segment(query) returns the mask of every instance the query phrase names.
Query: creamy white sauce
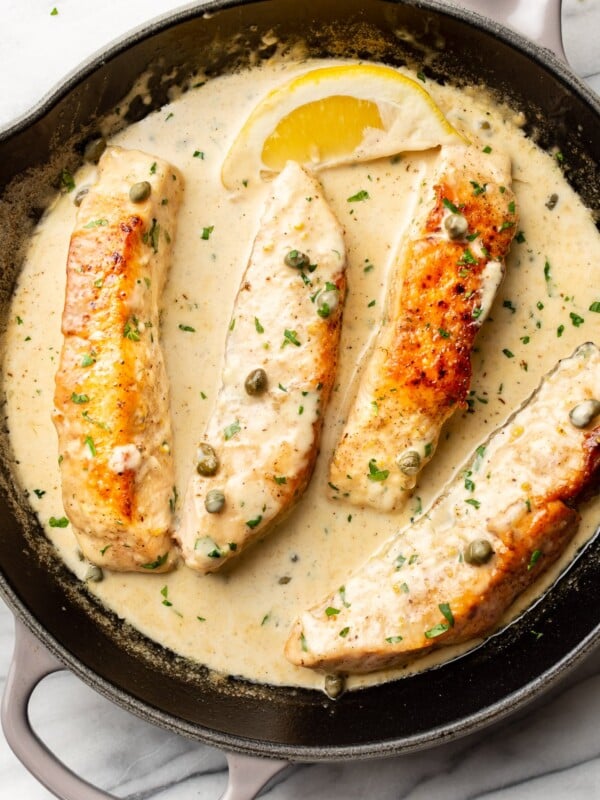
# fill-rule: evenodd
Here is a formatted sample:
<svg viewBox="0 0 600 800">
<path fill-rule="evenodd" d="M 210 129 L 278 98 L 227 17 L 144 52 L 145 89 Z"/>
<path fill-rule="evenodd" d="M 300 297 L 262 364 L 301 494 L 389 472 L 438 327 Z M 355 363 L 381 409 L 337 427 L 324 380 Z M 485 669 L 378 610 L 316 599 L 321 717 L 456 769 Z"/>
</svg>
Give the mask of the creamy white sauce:
<svg viewBox="0 0 600 800">
<path fill-rule="evenodd" d="M 563 179 L 557 163 L 525 138 L 509 110 L 491 105 L 479 91 L 467 92 L 425 84 L 452 122 L 488 145 L 511 153 L 523 242 L 513 243 L 505 280 L 481 330 L 473 360 L 472 412 L 457 413 L 443 431 L 435 457 L 423 472 L 406 511 L 391 516 L 360 510 L 326 499 L 328 462 L 354 393 L 363 355 L 368 352 L 385 306 L 386 271 L 409 223 L 436 155 L 431 152 L 322 172 L 323 190 L 346 233 L 349 292 L 345 307 L 338 379 L 326 418 L 320 456 L 308 492 L 284 523 L 222 574 L 199 576 L 183 566 L 167 576 L 106 573 L 102 582 L 89 586 L 107 605 L 153 639 L 216 670 L 265 682 L 322 687 L 323 676 L 288 664 L 282 650 L 294 617 L 336 587 L 382 543 L 413 517 L 420 515 L 469 455 L 537 386 L 541 376 L 584 341 L 600 338 L 600 316 L 589 310 L 590 303 L 600 300 L 600 239 L 589 213 Z M 171 272 L 163 296 L 163 342 L 171 392 L 178 493 L 181 499 L 220 384 L 223 350 L 233 304 L 248 258 L 268 186 L 260 185 L 233 195 L 223 189 L 218 178 L 225 152 L 247 114 L 269 89 L 311 65 L 280 64 L 210 81 L 115 136 L 115 143 L 161 156 L 182 170 L 186 184 Z M 82 579 L 86 571 L 70 528 L 49 527 L 49 519 L 63 516 L 57 460 L 56 436 L 50 417 L 58 356 L 68 243 L 76 214 L 71 195 L 59 196 L 32 239 L 30 251 L 15 294 L 7 338 L 4 377 L 8 422 L 22 484 L 30 491 L 31 501 L 66 564 Z M 550 582 L 593 530 L 600 510 L 596 501 L 585 508 L 580 533 L 563 558 L 546 576 Z M 407 674 L 403 669 L 351 680 L 352 686 Z M 75 178 L 79 187 L 90 181 L 93 170 L 85 167 Z M 369 200 L 350 203 L 347 198 L 368 189 Z M 424 668 L 441 657 L 433 654 L 411 668 Z M 560 198 L 552 211 L 545 204 L 553 192 Z M 532 592 L 521 599 L 519 608 L 531 601 Z"/>
</svg>

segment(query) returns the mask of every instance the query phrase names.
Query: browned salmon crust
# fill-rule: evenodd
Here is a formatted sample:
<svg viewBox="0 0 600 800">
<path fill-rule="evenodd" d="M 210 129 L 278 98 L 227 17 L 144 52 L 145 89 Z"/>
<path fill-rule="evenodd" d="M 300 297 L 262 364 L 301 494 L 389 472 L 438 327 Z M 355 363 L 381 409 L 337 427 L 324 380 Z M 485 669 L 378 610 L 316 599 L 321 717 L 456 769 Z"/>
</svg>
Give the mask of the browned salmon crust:
<svg viewBox="0 0 600 800">
<path fill-rule="evenodd" d="M 415 484 L 417 473 L 433 455 L 443 422 L 458 408 L 465 405 L 471 378 L 471 353 L 476 336 L 502 277 L 504 260 L 513 237 L 517 219 L 515 199 L 510 187 L 510 165 L 507 159 L 483 153 L 477 147 L 446 147 L 434 179 L 433 198 L 409 234 L 391 277 L 386 316 L 331 465 L 330 476 L 334 497 L 386 511 L 402 507 Z M 463 217 L 467 224 L 463 235 L 453 239 L 446 232 L 445 222 L 451 216 Z"/>
<path fill-rule="evenodd" d="M 167 163 L 141 152 L 109 148 L 98 165 L 98 179 L 81 202 L 68 254 L 66 295 L 62 323 L 64 341 L 56 382 L 54 421 L 58 434 L 64 508 L 86 559 L 114 570 L 162 571 L 173 566 L 170 502 L 174 483 L 167 379 L 159 343 L 158 303 L 169 263 L 183 181 L 178 171 Z M 131 185 L 146 180 L 151 189 L 148 199 L 133 203 L 128 196 Z"/>
<path fill-rule="evenodd" d="M 548 375 L 537 392 L 486 444 L 477 448 L 474 459 L 462 470 L 443 496 L 416 523 L 399 532 L 346 581 L 344 586 L 298 618 L 286 646 L 286 656 L 295 664 L 323 670 L 361 673 L 395 666 L 442 645 L 453 644 L 487 634 L 498 623 L 513 600 L 558 558 L 575 532 L 581 519 L 574 505 L 600 489 L 600 421 L 598 413 L 586 427 L 575 427 L 569 413 L 583 402 L 600 398 L 600 349 L 586 343 Z M 491 548 L 488 560 L 474 564 L 468 548 L 476 541 L 485 540 Z"/>
</svg>

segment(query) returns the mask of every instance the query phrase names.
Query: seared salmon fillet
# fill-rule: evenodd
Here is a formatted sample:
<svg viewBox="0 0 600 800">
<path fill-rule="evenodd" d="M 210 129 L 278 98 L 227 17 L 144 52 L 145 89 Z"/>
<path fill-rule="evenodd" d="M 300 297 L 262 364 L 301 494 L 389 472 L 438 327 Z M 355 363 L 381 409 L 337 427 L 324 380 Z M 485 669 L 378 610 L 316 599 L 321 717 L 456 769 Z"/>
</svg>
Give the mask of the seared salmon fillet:
<svg viewBox="0 0 600 800">
<path fill-rule="evenodd" d="M 489 310 L 504 273 L 504 260 L 515 232 L 517 216 L 514 196 L 510 188 L 510 163 L 507 157 L 486 153 L 475 147 L 454 146 L 443 148 L 427 197 L 405 240 L 391 275 L 386 312 L 330 466 L 331 497 L 384 511 L 399 509 L 410 496 L 418 473 L 434 454 L 442 425 L 457 408 L 465 405 L 471 378 L 470 354 L 478 331 Z"/>
<path fill-rule="evenodd" d="M 235 302 L 226 342 L 221 387 L 203 439 L 198 448 L 197 467 L 188 485 L 177 535 L 186 565 L 205 574 L 219 569 L 255 539 L 261 538 L 287 513 L 302 494 L 310 478 L 317 454 L 324 414 L 335 377 L 345 283 L 345 250 L 342 229 L 325 201 L 319 183 L 294 162 L 289 162 L 272 184 L 248 264 Z"/>
<path fill-rule="evenodd" d="M 164 571 L 175 564 L 171 535 L 174 474 L 167 379 L 159 339 L 159 302 L 169 264 L 183 182 L 180 173 L 169 164 L 145 153 L 108 147 L 98 165 L 97 181 L 84 197 L 79 208 L 68 254 L 66 295 L 62 323 L 64 342 L 56 379 L 54 421 L 58 435 L 64 507 L 85 557 L 95 564 L 115 570 Z"/>
<path fill-rule="evenodd" d="M 495 626 L 515 597 L 532 582 L 559 556 L 579 525 L 579 516 L 574 506 L 580 498 L 598 492 L 600 473 L 600 350 L 593 344 L 585 344 L 553 370 L 525 405 L 475 451 L 474 457 L 427 513 L 394 536 L 339 588 L 297 620 L 286 646 L 286 656 L 295 664 L 324 670 L 361 673 L 393 666 L 434 648 L 484 635 Z"/>
</svg>

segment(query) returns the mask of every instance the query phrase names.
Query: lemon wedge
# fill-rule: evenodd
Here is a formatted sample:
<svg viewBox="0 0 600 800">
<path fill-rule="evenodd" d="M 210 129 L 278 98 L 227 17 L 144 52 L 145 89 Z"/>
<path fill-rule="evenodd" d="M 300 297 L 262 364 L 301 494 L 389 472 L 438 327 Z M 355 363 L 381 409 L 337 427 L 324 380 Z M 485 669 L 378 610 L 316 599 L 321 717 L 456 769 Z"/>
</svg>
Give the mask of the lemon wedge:
<svg viewBox="0 0 600 800">
<path fill-rule="evenodd" d="M 279 172 L 290 159 L 317 169 L 335 165 L 366 161 L 407 151 L 422 150 L 465 140 L 452 126 L 427 92 L 415 81 L 390 67 L 374 64 L 348 64 L 318 68 L 299 75 L 268 93 L 253 110 L 234 141 L 223 163 L 221 177 L 226 188 L 234 188 L 247 184 L 266 172 Z"/>
</svg>

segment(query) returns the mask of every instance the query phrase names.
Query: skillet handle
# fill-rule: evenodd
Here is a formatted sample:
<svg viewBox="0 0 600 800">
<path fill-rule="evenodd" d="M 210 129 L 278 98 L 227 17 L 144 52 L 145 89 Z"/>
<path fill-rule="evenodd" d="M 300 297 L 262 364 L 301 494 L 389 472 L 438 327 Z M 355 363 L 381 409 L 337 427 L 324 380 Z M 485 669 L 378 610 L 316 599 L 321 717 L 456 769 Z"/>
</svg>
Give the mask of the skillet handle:
<svg viewBox="0 0 600 800">
<path fill-rule="evenodd" d="M 7 742 L 19 760 L 42 785 L 61 800 L 118 800 L 115 796 L 95 787 L 75 774 L 52 753 L 33 731 L 28 714 L 29 701 L 34 690 L 41 680 L 51 674 L 65 668 L 17 618 L 15 624 L 15 647 L 2 700 L 1 713 L 2 726 Z M 229 783 L 222 800 L 251 800 L 270 779 L 287 766 L 287 762 L 248 757 L 237 754 L 227 754 L 229 769 Z"/>
<path fill-rule="evenodd" d="M 228 787 L 220 800 L 253 800 L 261 789 L 277 774 L 289 766 L 287 762 L 247 756 L 235 753 L 226 753 L 229 769 Z"/>
<path fill-rule="evenodd" d="M 19 760 L 40 783 L 61 800 L 117 800 L 114 796 L 96 788 L 76 775 L 53 754 L 37 736 L 31 727 L 28 714 L 29 701 L 35 688 L 43 678 L 65 667 L 39 642 L 20 620 L 15 619 L 15 647 L 2 700 L 1 715 L 2 726 L 9 745 Z"/>
<path fill-rule="evenodd" d="M 561 12 L 562 0 L 497 0 L 450 0 L 453 4 L 468 8 L 492 19 L 503 26 L 513 29 L 530 39 L 538 45 L 550 49 L 563 63 L 568 63 L 563 46 Z"/>
</svg>

